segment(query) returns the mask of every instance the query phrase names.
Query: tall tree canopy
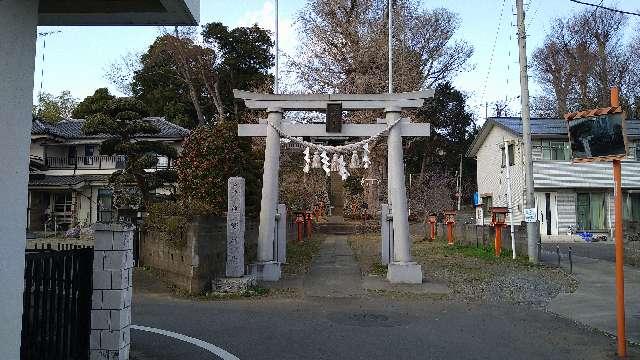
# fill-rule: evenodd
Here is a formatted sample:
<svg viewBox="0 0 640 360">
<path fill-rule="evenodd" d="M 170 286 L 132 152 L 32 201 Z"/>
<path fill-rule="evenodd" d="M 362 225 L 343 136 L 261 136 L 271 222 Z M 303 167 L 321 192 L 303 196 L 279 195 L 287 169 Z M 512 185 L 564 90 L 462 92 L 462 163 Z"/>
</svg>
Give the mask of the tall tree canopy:
<svg viewBox="0 0 640 360">
<path fill-rule="evenodd" d="M 417 208 L 426 212 L 447 210 L 437 205 L 444 206 L 452 201 L 455 197 L 443 198 L 455 194 L 456 177 L 462 159 L 463 171 L 462 196 L 467 204 L 475 188 L 475 160 L 464 157 L 477 132 L 474 117 L 466 108 L 466 97 L 448 82 L 436 85 L 434 98 L 427 100 L 426 104 L 418 111 L 415 120 L 422 122 L 430 122 L 434 129 L 430 138 L 416 138 L 409 141 L 409 145 L 405 154 L 407 172 L 418 175 L 410 192 L 414 205 L 421 205 Z"/>
<path fill-rule="evenodd" d="M 70 92 L 65 90 L 56 96 L 45 92 L 38 93 L 38 103 L 33 108 L 33 117 L 43 120 L 50 123 L 56 123 L 65 119 L 70 119 L 78 103 L 77 99 L 72 96 Z"/>
<path fill-rule="evenodd" d="M 77 106 L 73 111 L 73 117 L 77 119 L 84 119 L 89 116 L 93 114 L 99 113 L 105 110 L 107 105 L 117 97 L 111 94 L 107 88 L 100 88 L 95 91 L 93 95 L 87 97 L 81 102 Z"/>
<path fill-rule="evenodd" d="M 300 27 L 301 41 L 296 58 L 290 64 L 308 89 L 319 92 L 368 93 L 386 92 L 387 87 L 388 8 L 386 0 L 310 0 L 298 16 L 298 23 Z M 394 86 L 396 91 L 412 91 L 427 87 L 448 79 L 465 68 L 474 50 L 466 42 L 452 40 L 460 24 L 458 16 L 446 9 L 427 10 L 421 8 L 419 2 L 412 0 L 396 0 L 394 7 L 395 14 L 394 41 Z"/>
<path fill-rule="evenodd" d="M 632 55 L 640 42 L 640 38 L 629 44 L 624 42 L 624 34 L 628 23 L 626 15 L 597 9 L 587 9 L 568 18 L 555 19 L 543 45 L 535 50 L 532 59 L 532 67 L 537 80 L 544 92 L 543 96 L 534 99 L 533 107 L 537 116 L 556 116 L 561 117 L 567 112 L 603 106 L 610 104 L 610 86 L 621 86 L 625 103 L 637 102 L 638 94 L 637 86 L 640 67 L 640 58 Z M 630 111 L 637 112 L 635 108 Z"/>
<path fill-rule="evenodd" d="M 133 74 L 132 93 L 148 106 L 152 115 L 165 116 L 171 121 L 189 128 L 232 117 L 238 120 L 242 110 L 233 99 L 232 88 L 252 89 L 266 88 L 273 78 L 267 72 L 273 64 L 272 45 L 269 32 L 256 26 L 248 27 L 241 27 L 230 30 L 220 23 L 211 23 L 203 27 L 202 36 L 204 43 L 197 43 L 194 31 L 172 34 L 165 34 L 157 38 L 140 60 L 142 66 Z"/>
</svg>

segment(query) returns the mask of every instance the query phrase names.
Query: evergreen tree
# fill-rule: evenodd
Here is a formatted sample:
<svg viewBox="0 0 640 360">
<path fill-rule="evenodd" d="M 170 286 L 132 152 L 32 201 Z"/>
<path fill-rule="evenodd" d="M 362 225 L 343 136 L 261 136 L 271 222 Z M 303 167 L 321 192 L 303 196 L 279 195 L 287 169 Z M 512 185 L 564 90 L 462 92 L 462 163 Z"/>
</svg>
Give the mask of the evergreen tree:
<svg viewBox="0 0 640 360">
<path fill-rule="evenodd" d="M 158 162 L 158 156 L 166 156 L 171 159 L 177 157 L 177 152 L 175 148 L 168 144 L 158 141 L 141 140 L 141 138 L 152 136 L 160 131 L 155 125 L 144 119 L 148 114 L 142 102 L 132 98 L 115 98 L 105 103 L 93 106 L 88 106 L 89 110 L 81 115 L 86 115 L 86 121 L 83 127 L 83 132 L 87 135 L 109 135 L 108 139 L 102 142 L 100 146 L 100 154 L 110 156 L 118 155 L 126 157 L 126 163 L 125 168 L 114 172 L 110 178 L 110 182 L 114 188 L 114 202 L 117 208 L 132 208 L 142 210 L 152 202 L 154 190 L 176 181 L 175 170 L 154 170 Z"/>
</svg>

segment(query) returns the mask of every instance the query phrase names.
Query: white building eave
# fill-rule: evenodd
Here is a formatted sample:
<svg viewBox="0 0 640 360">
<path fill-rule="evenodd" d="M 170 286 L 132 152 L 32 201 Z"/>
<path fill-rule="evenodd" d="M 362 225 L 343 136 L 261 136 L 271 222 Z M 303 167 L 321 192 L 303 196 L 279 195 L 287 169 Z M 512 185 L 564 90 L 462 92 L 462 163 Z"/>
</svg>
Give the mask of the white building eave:
<svg viewBox="0 0 640 360">
<path fill-rule="evenodd" d="M 200 14 L 200 0 L 137 0 L 133 1 L 117 0 L 41 0 L 38 21 L 39 26 L 83 26 L 106 25 L 129 25 L 133 26 L 154 25 L 182 25 L 191 26 L 199 24 Z"/>
</svg>

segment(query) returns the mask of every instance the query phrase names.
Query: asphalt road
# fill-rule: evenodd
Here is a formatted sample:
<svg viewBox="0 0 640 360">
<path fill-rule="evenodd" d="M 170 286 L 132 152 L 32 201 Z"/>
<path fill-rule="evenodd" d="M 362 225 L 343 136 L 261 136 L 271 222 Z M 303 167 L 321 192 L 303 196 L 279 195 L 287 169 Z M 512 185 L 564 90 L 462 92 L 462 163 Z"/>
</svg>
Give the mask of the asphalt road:
<svg viewBox="0 0 640 360">
<path fill-rule="evenodd" d="M 169 330 L 203 340 L 230 352 L 242 360 L 251 359 L 614 359 L 615 340 L 598 332 L 584 328 L 546 312 L 530 310 L 523 307 L 492 304 L 488 305 L 448 304 L 443 302 L 399 301 L 381 298 L 329 299 L 272 299 L 200 302 L 175 299 L 165 295 L 137 294 L 134 299 L 133 324 Z M 214 355 L 189 344 L 166 337 L 132 330 L 132 353 L 135 360 L 161 359 L 174 360 L 199 359 L 219 359 Z M 633 358 L 640 359 L 635 348 Z"/>
</svg>

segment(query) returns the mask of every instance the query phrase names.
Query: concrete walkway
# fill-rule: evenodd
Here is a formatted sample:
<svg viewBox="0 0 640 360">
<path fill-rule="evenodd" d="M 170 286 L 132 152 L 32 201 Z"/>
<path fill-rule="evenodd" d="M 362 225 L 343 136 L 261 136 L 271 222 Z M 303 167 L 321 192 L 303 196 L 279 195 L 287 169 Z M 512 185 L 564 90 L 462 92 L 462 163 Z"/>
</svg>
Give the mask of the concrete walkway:
<svg viewBox="0 0 640 360">
<path fill-rule="evenodd" d="M 305 297 L 339 298 L 343 298 L 360 296 L 364 294 L 362 286 L 362 278 L 359 267 L 353 255 L 353 253 L 347 241 L 348 236 L 344 235 L 333 235 L 325 237 L 326 239 L 322 244 L 318 255 L 314 257 L 309 273 L 306 275 L 303 284 L 303 289 Z"/>
<path fill-rule="evenodd" d="M 566 294 L 560 294 L 549 303 L 548 310 L 561 316 L 603 331 L 612 335 L 616 336 L 615 283 L 615 263 L 608 261 L 574 256 L 573 273 L 580 282 L 578 289 L 574 293 Z M 625 292 L 626 324 L 627 340 L 640 344 L 640 269 L 625 266 Z M 546 263 L 557 264 L 557 259 L 554 255 L 547 253 L 543 256 Z M 563 258 L 562 266 L 568 269 L 569 261 Z"/>
</svg>

